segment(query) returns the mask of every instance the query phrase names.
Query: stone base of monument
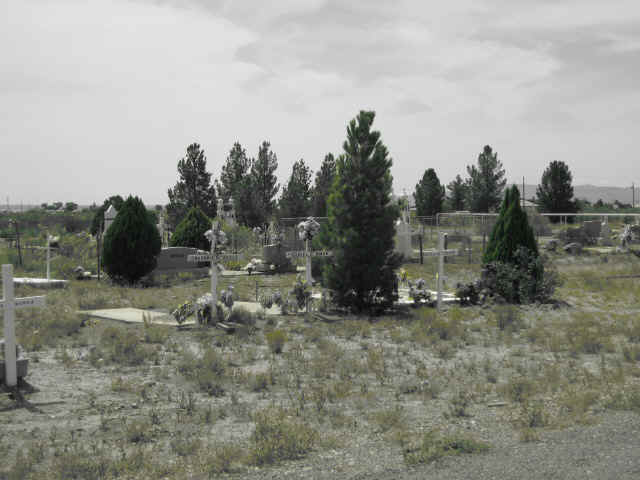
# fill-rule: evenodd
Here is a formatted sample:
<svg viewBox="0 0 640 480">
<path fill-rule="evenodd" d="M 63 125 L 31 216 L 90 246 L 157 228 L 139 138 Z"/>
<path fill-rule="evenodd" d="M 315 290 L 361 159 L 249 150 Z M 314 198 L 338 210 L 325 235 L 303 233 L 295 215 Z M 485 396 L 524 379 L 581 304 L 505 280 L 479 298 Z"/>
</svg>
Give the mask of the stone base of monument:
<svg viewBox="0 0 640 480">
<path fill-rule="evenodd" d="M 26 377 L 28 369 L 28 359 L 24 358 L 21 358 L 16 361 L 17 378 L 22 378 Z M 4 383 L 5 375 L 5 365 L 4 361 L 0 361 L 0 383 Z"/>
<path fill-rule="evenodd" d="M 29 286 L 39 288 L 63 288 L 68 285 L 68 281 L 66 280 L 55 279 L 37 278 L 18 277 L 14 277 L 14 285 Z"/>
</svg>

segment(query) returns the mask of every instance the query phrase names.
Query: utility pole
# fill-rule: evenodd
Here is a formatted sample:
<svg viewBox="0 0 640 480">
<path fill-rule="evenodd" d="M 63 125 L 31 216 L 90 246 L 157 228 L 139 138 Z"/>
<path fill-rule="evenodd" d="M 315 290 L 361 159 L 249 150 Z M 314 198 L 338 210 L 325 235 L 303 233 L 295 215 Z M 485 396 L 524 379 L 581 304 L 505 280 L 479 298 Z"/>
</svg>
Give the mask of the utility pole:
<svg viewBox="0 0 640 480">
<path fill-rule="evenodd" d="M 522 182 L 522 207 L 524 211 L 525 205 L 525 178 L 523 175 Z"/>
<path fill-rule="evenodd" d="M 632 192 L 632 208 L 635 208 L 635 185 L 632 181 L 632 188 L 631 186 Z"/>
</svg>

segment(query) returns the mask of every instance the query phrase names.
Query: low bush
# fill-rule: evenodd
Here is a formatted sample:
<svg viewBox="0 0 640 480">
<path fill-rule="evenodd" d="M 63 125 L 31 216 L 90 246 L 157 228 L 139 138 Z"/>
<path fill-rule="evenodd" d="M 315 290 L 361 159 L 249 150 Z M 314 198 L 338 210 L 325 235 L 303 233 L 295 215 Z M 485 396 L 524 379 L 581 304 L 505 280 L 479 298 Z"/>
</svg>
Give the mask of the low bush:
<svg viewBox="0 0 640 480">
<path fill-rule="evenodd" d="M 403 454 L 406 464 L 413 465 L 423 463 L 430 463 L 448 455 L 467 454 L 485 452 L 489 449 L 489 445 L 484 442 L 475 440 L 472 438 L 458 434 L 443 436 L 434 431 L 429 431 L 422 436 L 421 440 L 416 446 L 412 447 L 405 446 L 403 450 Z"/>
<path fill-rule="evenodd" d="M 298 421 L 289 418 L 285 410 L 273 407 L 258 412 L 254 415 L 255 429 L 250 438 L 250 462 L 256 465 L 272 464 L 287 460 L 299 459 L 312 450 L 318 439 L 318 434 L 314 429 Z"/>
<path fill-rule="evenodd" d="M 283 347 L 287 340 L 287 336 L 285 331 L 281 330 L 272 330 L 264 334 L 271 352 L 277 354 L 282 353 Z"/>
</svg>

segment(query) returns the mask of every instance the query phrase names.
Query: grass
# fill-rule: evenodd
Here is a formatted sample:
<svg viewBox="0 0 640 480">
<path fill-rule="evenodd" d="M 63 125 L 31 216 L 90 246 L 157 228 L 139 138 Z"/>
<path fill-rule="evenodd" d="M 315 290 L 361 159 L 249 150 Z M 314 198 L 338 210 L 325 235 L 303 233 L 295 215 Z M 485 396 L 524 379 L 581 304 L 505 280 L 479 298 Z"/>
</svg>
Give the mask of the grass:
<svg viewBox="0 0 640 480">
<path fill-rule="evenodd" d="M 424 434 L 416 446 L 405 446 L 403 450 L 403 454 L 406 464 L 413 465 L 424 463 L 430 463 L 441 459 L 446 456 L 465 454 L 480 453 L 485 452 L 489 450 L 489 445 L 484 442 L 476 440 L 469 436 L 460 434 L 446 435 L 442 435 L 435 431 L 430 431 Z"/>
</svg>

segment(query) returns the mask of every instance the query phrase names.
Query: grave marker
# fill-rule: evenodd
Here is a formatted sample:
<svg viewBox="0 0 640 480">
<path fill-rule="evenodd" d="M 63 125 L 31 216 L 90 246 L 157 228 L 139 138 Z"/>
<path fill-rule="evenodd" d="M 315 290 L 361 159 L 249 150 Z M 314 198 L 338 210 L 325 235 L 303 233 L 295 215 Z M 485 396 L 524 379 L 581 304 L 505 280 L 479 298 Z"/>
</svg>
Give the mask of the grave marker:
<svg viewBox="0 0 640 480">
<path fill-rule="evenodd" d="M 205 237 L 211 242 L 211 254 L 196 254 L 187 256 L 187 261 L 195 263 L 209 261 L 211 262 L 211 293 L 212 297 L 211 302 L 211 314 L 213 318 L 216 313 L 217 291 L 217 260 L 215 251 L 217 243 L 224 243 L 224 233 L 220 231 L 219 223 L 213 220 L 212 224 L 212 228 L 205 233 Z"/>
<path fill-rule="evenodd" d="M 297 258 L 305 258 L 306 260 L 305 275 L 306 281 L 310 287 L 312 280 L 311 271 L 311 257 L 328 257 L 333 256 L 333 251 L 323 250 L 314 251 L 310 250 L 309 245 L 310 241 L 306 239 L 305 244 L 305 250 L 291 251 L 286 252 L 286 257 L 290 259 Z"/>
<path fill-rule="evenodd" d="M 454 256 L 458 254 L 458 249 L 445 249 L 444 245 L 446 233 L 439 233 L 438 250 L 429 251 L 425 251 L 423 255 L 427 256 L 438 257 L 437 289 L 437 309 L 441 309 L 442 295 L 442 282 L 444 278 L 444 258 L 448 256 Z"/>
<path fill-rule="evenodd" d="M 14 387 L 17 385 L 17 365 L 14 314 L 16 309 L 45 306 L 45 297 L 41 296 L 20 298 L 14 298 L 13 265 L 2 265 L 3 298 L 0 302 L 0 310 L 4 311 L 5 365 L 5 381 L 7 386 Z"/>
</svg>

